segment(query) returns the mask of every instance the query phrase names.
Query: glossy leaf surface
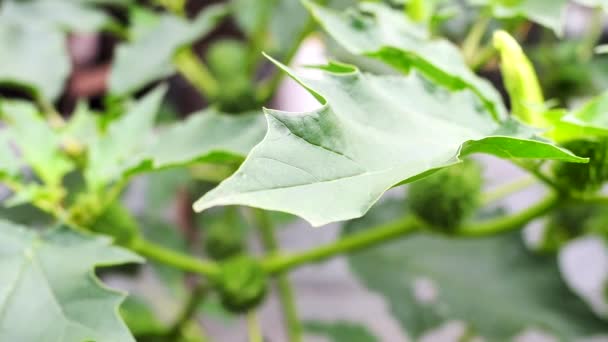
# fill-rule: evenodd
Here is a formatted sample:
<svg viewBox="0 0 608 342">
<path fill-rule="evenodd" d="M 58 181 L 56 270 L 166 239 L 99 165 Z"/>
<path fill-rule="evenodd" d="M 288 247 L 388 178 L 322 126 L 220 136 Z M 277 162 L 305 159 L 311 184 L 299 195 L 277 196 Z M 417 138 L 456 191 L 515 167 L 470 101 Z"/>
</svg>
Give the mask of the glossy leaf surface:
<svg viewBox="0 0 608 342">
<path fill-rule="evenodd" d="M 331 222 L 358 217 L 364 214 L 386 190 L 400 183 L 410 181 L 432 170 L 456 163 L 464 155 L 482 152 L 506 158 L 543 158 L 577 162 L 585 161 L 550 143 L 537 140 L 534 131 L 513 120 L 496 122 L 472 91 L 452 92 L 432 84 L 414 73 L 407 77 L 395 76 L 376 76 L 362 73 L 351 66 L 333 64 L 325 67 L 327 71 L 320 80 L 298 78 L 285 67 L 287 71 L 326 105 L 312 112 L 294 113 L 266 110 L 269 131 L 263 141 L 255 147 L 239 170 L 215 189 L 204 195 L 195 205 L 197 212 L 216 205 L 246 205 L 296 214 L 316 226 Z"/>
</svg>

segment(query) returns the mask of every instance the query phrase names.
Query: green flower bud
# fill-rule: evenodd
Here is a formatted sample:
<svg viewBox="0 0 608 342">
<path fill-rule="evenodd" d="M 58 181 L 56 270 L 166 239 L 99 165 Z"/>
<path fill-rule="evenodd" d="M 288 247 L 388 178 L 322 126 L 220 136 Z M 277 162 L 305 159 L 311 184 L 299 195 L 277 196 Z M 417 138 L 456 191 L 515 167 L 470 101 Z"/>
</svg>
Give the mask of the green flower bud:
<svg viewBox="0 0 608 342">
<path fill-rule="evenodd" d="M 447 232 L 451 232 L 465 220 L 469 218 L 479 206 L 481 195 L 482 179 L 481 168 L 474 161 L 466 161 L 460 164 L 443 169 L 430 176 L 411 184 L 408 201 L 410 209 L 417 215 L 432 226 Z"/>
<path fill-rule="evenodd" d="M 229 259 L 222 264 L 222 269 L 218 285 L 219 290 L 223 306 L 228 310 L 232 312 L 239 313 L 245 312 L 255 307 L 261 303 L 264 298 L 267 291 L 267 276 L 260 263 L 256 260 L 249 256 L 241 255 Z"/>
<path fill-rule="evenodd" d="M 566 189 L 582 193 L 596 192 L 601 188 L 602 184 L 608 180 L 608 139 L 603 138 L 596 140 L 585 139 L 569 141 L 563 145 L 575 154 L 582 157 L 587 157 L 590 159 L 589 163 L 572 163 L 556 162 L 553 167 L 553 172 L 557 182 Z"/>
<path fill-rule="evenodd" d="M 505 31 L 498 31 L 494 33 L 493 40 L 494 46 L 498 50 L 502 62 L 500 66 L 505 86 L 510 98 L 511 104 L 512 114 L 524 122 L 536 127 L 547 127 L 550 125 L 544 117 L 544 98 L 539 81 L 533 66 L 516 40 Z"/>
</svg>

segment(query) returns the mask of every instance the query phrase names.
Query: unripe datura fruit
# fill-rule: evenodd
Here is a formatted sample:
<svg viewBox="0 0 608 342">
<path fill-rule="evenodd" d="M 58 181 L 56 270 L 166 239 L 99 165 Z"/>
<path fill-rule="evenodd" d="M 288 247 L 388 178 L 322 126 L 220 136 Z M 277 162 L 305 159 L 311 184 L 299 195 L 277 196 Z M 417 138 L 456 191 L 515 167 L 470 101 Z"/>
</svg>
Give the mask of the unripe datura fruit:
<svg viewBox="0 0 608 342">
<path fill-rule="evenodd" d="M 211 258 L 217 260 L 223 260 L 243 252 L 245 248 L 245 241 L 242 233 L 233 229 L 225 224 L 218 223 L 212 225 L 205 230 L 206 233 L 204 245 L 206 254 Z"/>
<path fill-rule="evenodd" d="M 479 206 L 481 197 L 482 177 L 480 166 L 473 161 L 467 160 L 462 163 L 444 169 L 411 184 L 409 190 L 408 202 L 410 208 L 414 213 L 433 227 L 446 232 L 451 232 L 465 220 L 469 218 Z"/>
<path fill-rule="evenodd" d="M 218 280 L 218 287 L 223 305 L 227 310 L 237 313 L 243 313 L 255 307 L 260 304 L 266 295 L 267 289 L 268 278 L 260 263 L 252 257 L 244 255 L 240 255 L 229 259 L 222 263 L 220 276 Z"/>
<path fill-rule="evenodd" d="M 586 139 L 574 140 L 563 144 L 564 147 L 580 157 L 589 157 L 589 163 L 574 163 L 556 162 L 553 166 L 553 173 L 558 184 L 566 189 L 584 193 L 597 192 L 608 179 L 608 138 L 601 138 L 596 140 Z"/>
<path fill-rule="evenodd" d="M 605 205 L 593 204 L 581 202 L 570 201 L 563 204 L 554 210 L 547 219 L 543 230 L 542 239 L 537 247 L 539 251 L 552 253 L 559 251 L 561 247 L 571 240 L 585 234 L 593 234 L 608 238 L 608 211 Z"/>
</svg>

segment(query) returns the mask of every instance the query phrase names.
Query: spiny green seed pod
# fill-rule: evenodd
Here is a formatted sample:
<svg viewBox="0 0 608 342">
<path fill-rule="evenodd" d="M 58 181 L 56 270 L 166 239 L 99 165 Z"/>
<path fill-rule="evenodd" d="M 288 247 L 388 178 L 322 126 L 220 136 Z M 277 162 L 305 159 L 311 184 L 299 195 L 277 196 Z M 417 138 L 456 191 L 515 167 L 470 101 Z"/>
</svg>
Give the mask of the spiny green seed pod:
<svg viewBox="0 0 608 342">
<path fill-rule="evenodd" d="M 223 306 L 228 310 L 232 312 L 239 313 L 245 312 L 255 307 L 261 303 L 264 298 L 267 291 L 267 276 L 260 263 L 250 256 L 241 255 L 229 259 L 223 263 L 218 285 L 219 290 Z"/>
<path fill-rule="evenodd" d="M 249 78 L 248 51 L 247 46 L 241 41 L 230 39 L 224 39 L 216 42 L 210 47 L 206 55 L 206 59 L 209 65 L 211 71 L 219 83 L 220 90 L 215 99 L 222 111 L 232 113 L 236 113 L 252 109 L 257 105 L 251 79 Z"/>
<path fill-rule="evenodd" d="M 506 89 L 509 95 L 511 103 L 512 114 L 524 122 L 536 127 L 547 127 L 549 124 L 544 117 L 544 98 L 539 80 L 532 64 L 523 51 L 521 47 L 515 39 L 505 31 L 496 31 L 493 37 L 493 43 L 500 55 L 501 63 L 500 67 L 504 81 Z"/>
<path fill-rule="evenodd" d="M 408 201 L 410 209 L 417 215 L 432 226 L 446 232 L 450 232 L 473 214 L 480 204 L 482 181 L 481 167 L 473 161 L 466 161 L 460 164 L 443 169 L 430 176 L 410 184 Z"/>
<path fill-rule="evenodd" d="M 569 190 L 573 190 L 582 193 L 596 192 L 601 188 L 602 184 L 608 180 L 608 139 L 604 138 L 596 140 L 584 139 L 571 141 L 564 144 L 564 147 L 568 149 L 578 156 L 590 158 L 589 163 L 584 164 L 580 163 L 572 163 L 556 162 L 553 167 L 553 172 L 558 184 Z"/>
<path fill-rule="evenodd" d="M 241 231 L 240 231 L 220 222 L 219 222 L 210 226 L 205 230 L 206 234 L 205 239 L 205 253 L 211 258 L 217 260 L 224 260 L 235 255 L 239 254 L 244 251 L 245 247 L 244 237 Z"/>
<path fill-rule="evenodd" d="M 538 247 L 539 251 L 552 253 L 559 251 L 560 248 L 569 241 L 582 235 L 592 233 L 608 238 L 608 207 L 602 205 L 571 201 L 565 203 L 553 211 L 545 222 L 542 239 Z"/>
</svg>

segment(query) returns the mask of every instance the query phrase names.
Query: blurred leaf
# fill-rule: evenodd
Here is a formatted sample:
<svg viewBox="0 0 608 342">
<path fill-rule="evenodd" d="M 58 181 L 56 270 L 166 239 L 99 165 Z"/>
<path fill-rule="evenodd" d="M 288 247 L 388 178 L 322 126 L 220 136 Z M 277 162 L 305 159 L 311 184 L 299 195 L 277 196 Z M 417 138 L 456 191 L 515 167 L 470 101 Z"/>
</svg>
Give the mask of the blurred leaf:
<svg viewBox="0 0 608 342">
<path fill-rule="evenodd" d="M 329 341 L 338 342 L 375 342 L 379 340 L 368 331 L 364 326 L 347 322 L 339 322 L 331 323 L 316 321 L 308 321 L 304 323 L 305 331 L 313 335 L 323 336 L 327 337 Z"/>
<path fill-rule="evenodd" d="M 0 340 L 7 341 L 33 342 L 46 341 L 82 341 L 86 340 L 109 341 L 135 341 L 126 327 L 117 314 L 118 306 L 125 296 L 121 294 L 103 287 L 93 273 L 94 268 L 98 265 L 108 266 L 141 261 L 139 257 L 129 252 L 109 245 L 109 240 L 74 233 L 66 228 L 60 228 L 41 233 L 29 231 L 23 227 L 6 222 L 0 222 L 2 265 L 0 276 L 3 280 L 0 287 Z M 32 317 L 36 317 L 36 324 L 32 324 Z"/>
<path fill-rule="evenodd" d="M 25 1 L 5 0 L 0 13 L 0 17 L 9 18 L 12 20 L 18 21 L 24 25 L 45 25 L 49 28 L 81 33 L 93 33 L 98 31 L 111 22 L 110 17 L 103 12 L 90 6 L 85 5 L 82 1 L 65 1 L 47 0 Z"/>
<path fill-rule="evenodd" d="M 14 178 L 20 173 L 21 163 L 14 150 L 10 142 L 10 138 L 5 129 L 1 129 L 0 132 L 0 150 L 3 151 L 0 155 L 0 180 Z"/>
<path fill-rule="evenodd" d="M 572 294 L 561 280 L 556 261 L 551 257 L 533 255 L 525 247 L 518 232 L 489 237 L 473 239 L 458 239 L 422 233 L 350 256 L 349 261 L 354 272 L 367 288 L 384 296 L 393 313 L 405 330 L 413 336 L 418 336 L 446 321 L 459 320 L 467 323 L 472 331 L 490 341 L 506 341 L 528 328 L 540 329 L 565 341 L 572 341 L 576 338 L 606 332 L 606 325 L 595 317 L 578 298 Z M 344 227 L 345 234 L 350 234 L 403 216 L 405 204 L 401 201 L 389 200 L 376 207 L 364 218 L 350 222 Z"/>
<path fill-rule="evenodd" d="M 52 100 L 56 99 L 61 93 L 65 82 L 70 72 L 70 63 L 66 48 L 67 42 L 63 33 L 58 30 L 41 25 L 20 23 L 8 19 L 0 13 L 0 45 L 2 49 L 0 56 L 0 84 L 25 88 L 36 96 Z"/>
<path fill-rule="evenodd" d="M 105 135 L 101 136 L 91 146 L 86 176 L 88 184 L 94 188 L 129 175 L 166 168 L 185 166 L 194 163 L 204 162 L 209 163 L 238 165 L 251 148 L 262 139 L 267 126 L 261 114 L 255 113 L 232 115 L 222 114 L 213 109 L 205 110 L 194 114 L 184 121 L 163 127 L 158 133 L 153 133 L 153 125 L 165 90 L 158 88 L 139 101 L 122 117 L 110 123 Z"/>
<path fill-rule="evenodd" d="M 280 66 L 324 104 L 321 108 L 310 112 L 294 114 L 266 109 L 269 131 L 263 141 L 253 149 L 238 171 L 195 203 L 195 210 L 200 211 L 219 205 L 245 205 L 295 214 L 316 225 L 362 216 L 390 187 L 419 178 L 427 172 L 456 163 L 460 157 L 474 153 L 486 153 L 505 158 L 540 158 L 579 162 L 583 160 L 552 144 L 538 140 L 534 131 L 513 120 L 496 122 L 471 91 L 452 92 L 431 83 L 414 73 L 406 77 L 378 76 L 361 73 L 353 66 L 336 63 L 323 67 L 327 71 L 322 78 L 313 80 L 298 78 L 286 66 Z"/>
<path fill-rule="evenodd" d="M 412 67 L 434 82 L 445 86 L 453 90 L 470 89 L 482 98 L 486 107 L 497 117 L 503 117 L 505 112 L 500 95 L 487 81 L 475 75 L 467 66 L 458 48 L 448 41 L 431 37 L 430 33 L 423 28 L 410 21 L 400 12 L 378 3 L 361 3 L 360 8 L 342 12 L 332 10 L 307 1 L 308 8 L 316 19 L 331 36 L 351 53 L 378 59 L 404 72 L 409 72 Z"/>
<path fill-rule="evenodd" d="M 592 7 L 601 7 L 605 10 L 608 10 L 608 0 L 573 0 L 576 2 L 582 5 Z"/>
<path fill-rule="evenodd" d="M 132 158 L 140 151 L 153 127 L 158 110 L 166 90 L 165 87 L 159 87 L 134 104 L 122 117 L 110 122 L 105 135 L 97 137 L 90 147 L 87 168 L 84 173 L 88 185 L 92 188 L 99 188 L 111 181 L 119 179 L 126 170 L 140 163 Z"/>
<path fill-rule="evenodd" d="M 586 128 L 601 130 L 605 131 L 608 135 L 608 91 L 594 98 L 587 102 L 579 109 L 565 116 L 562 120 L 563 121 Z"/>
<path fill-rule="evenodd" d="M 116 95 L 125 95 L 136 91 L 151 82 L 170 76 L 175 70 L 172 64 L 172 57 L 180 47 L 186 46 L 201 38 L 213 29 L 225 14 L 224 6 L 217 5 L 208 7 L 203 11 L 191 22 L 179 17 L 169 14 L 163 14 L 156 20 L 150 20 L 150 16 L 134 16 L 135 21 L 144 19 L 146 23 L 136 22 L 132 25 L 138 29 L 131 33 L 133 41 L 118 46 L 112 67 L 109 82 L 110 92 Z"/>
<path fill-rule="evenodd" d="M 559 251 L 559 265 L 562 276 L 572 291 L 581 297 L 600 318 L 608 319 L 608 245 L 603 237 L 596 236 L 586 236 L 572 241 Z"/>
<path fill-rule="evenodd" d="M 128 296 L 124 302 L 120 305 L 120 315 L 127 325 L 132 334 L 136 336 L 141 335 L 150 335 L 163 333 L 165 329 L 164 325 L 159 321 L 152 309 L 144 300 L 133 296 Z"/>
<path fill-rule="evenodd" d="M 36 173 L 47 185 L 56 186 L 60 184 L 63 177 L 66 173 L 73 169 L 73 164 L 61 153 L 61 140 L 59 134 L 51 128 L 47 122 L 40 116 L 37 110 L 32 104 L 22 101 L 2 101 L 0 104 L 0 113 L 4 119 L 8 120 L 9 126 L 7 133 L 8 137 L 16 144 L 23 158 Z"/>
<path fill-rule="evenodd" d="M 523 17 L 546 27 L 554 31 L 556 35 L 561 36 L 563 33 L 563 27 L 565 16 L 565 10 L 569 1 L 565 0 L 478 0 L 468 0 L 472 5 L 488 6 L 491 8 L 493 16 L 499 18 L 504 18 Z"/>
</svg>

